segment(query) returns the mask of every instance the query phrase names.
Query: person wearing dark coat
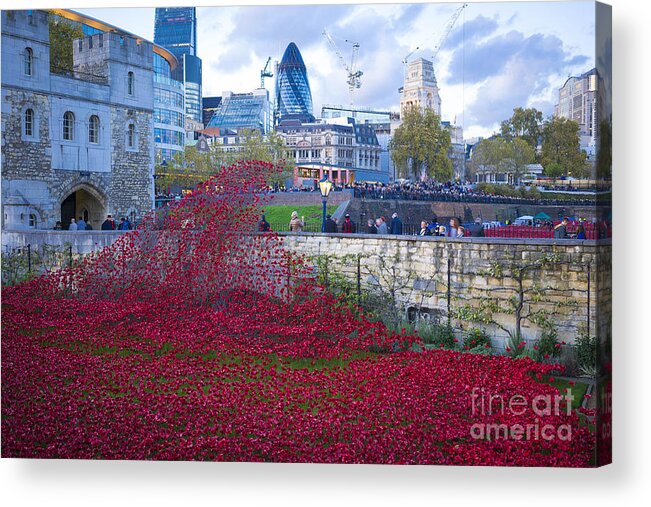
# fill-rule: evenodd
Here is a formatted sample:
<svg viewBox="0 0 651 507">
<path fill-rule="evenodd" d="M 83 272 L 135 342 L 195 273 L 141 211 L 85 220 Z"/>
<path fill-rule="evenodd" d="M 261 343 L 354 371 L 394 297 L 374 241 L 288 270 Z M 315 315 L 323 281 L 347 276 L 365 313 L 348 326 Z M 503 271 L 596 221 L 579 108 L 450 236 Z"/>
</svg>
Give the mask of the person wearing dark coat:
<svg viewBox="0 0 651 507">
<path fill-rule="evenodd" d="M 342 233 L 354 233 L 355 231 L 355 225 L 352 221 L 349 214 L 347 214 L 346 213 L 344 222 L 342 225 Z"/>
<path fill-rule="evenodd" d="M 108 214 L 106 220 L 102 223 L 101 228 L 101 230 L 115 230 L 115 223 L 110 214 Z"/>
<path fill-rule="evenodd" d="M 402 235 L 403 225 L 397 213 L 392 214 L 392 220 L 390 224 L 390 234 L 401 235 Z"/>
<path fill-rule="evenodd" d="M 468 228 L 471 237 L 484 237 L 484 229 L 480 218 L 476 218 L 473 224 L 471 224 Z"/>
<path fill-rule="evenodd" d="M 337 223 L 333 220 L 331 215 L 329 213 L 326 217 L 325 230 L 326 233 L 336 233 L 337 231 Z"/>
<path fill-rule="evenodd" d="M 377 229 L 376 227 L 373 219 L 368 219 L 367 223 L 367 227 L 366 234 L 377 234 Z"/>
<path fill-rule="evenodd" d="M 272 230 L 268 221 L 266 221 L 265 214 L 261 215 L 261 219 L 258 223 L 258 231 L 261 232 L 268 232 Z"/>
</svg>

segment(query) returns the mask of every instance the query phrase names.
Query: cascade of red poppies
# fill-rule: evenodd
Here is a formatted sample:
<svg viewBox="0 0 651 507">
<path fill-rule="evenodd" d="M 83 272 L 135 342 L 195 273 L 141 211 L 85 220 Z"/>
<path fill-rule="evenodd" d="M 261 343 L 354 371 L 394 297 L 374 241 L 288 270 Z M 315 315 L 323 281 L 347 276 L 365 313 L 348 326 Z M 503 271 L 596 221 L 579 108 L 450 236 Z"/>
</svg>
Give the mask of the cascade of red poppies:
<svg viewBox="0 0 651 507">
<path fill-rule="evenodd" d="M 506 357 L 489 357 L 450 351 L 410 351 L 418 336 L 391 333 L 382 323 L 369 321 L 359 309 L 342 303 L 316 283 L 311 262 L 285 250 L 277 233 L 257 233 L 254 227 L 265 198 L 260 192 L 275 166 L 261 162 L 243 162 L 226 168 L 167 210 L 154 212 L 133 232 L 124 235 L 110 247 L 84 259 L 76 266 L 2 291 L 2 457 L 141 459 L 197 459 L 249 461 L 589 466 L 595 437 L 577 415 L 561 404 L 559 413 L 539 414 L 531 410 L 478 412 L 478 392 L 508 400 L 517 395 L 529 400 L 559 394 L 553 386 L 541 382 L 555 367 Z M 493 440 L 472 434 L 473 423 L 571 429 L 571 438 Z"/>
</svg>

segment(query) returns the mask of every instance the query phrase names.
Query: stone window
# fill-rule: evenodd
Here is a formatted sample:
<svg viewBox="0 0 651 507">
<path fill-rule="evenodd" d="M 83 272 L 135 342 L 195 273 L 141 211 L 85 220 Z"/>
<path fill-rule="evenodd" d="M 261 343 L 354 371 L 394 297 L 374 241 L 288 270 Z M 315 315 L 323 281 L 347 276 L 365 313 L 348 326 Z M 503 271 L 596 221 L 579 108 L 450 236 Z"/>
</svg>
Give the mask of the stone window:
<svg viewBox="0 0 651 507">
<path fill-rule="evenodd" d="M 65 140 L 72 141 L 74 138 L 74 130 L 75 118 L 73 112 L 68 111 L 63 114 L 63 139 Z"/>
<path fill-rule="evenodd" d="M 100 121 L 98 115 L 92 115 L 89 120 L 88 139 L 89 143 L 99 143 Z"/>
<path fill-rule="evenodd" d="M 37 224 L 37 219 L 36 215 L 32 213 L 33 214 L 29 214 L 29 228 L 36 228 Z"/>
<path fill-rule="evenodd" d="M 135 148 L 136 140 L 135 126 L 132 122 L 128 124 L 127 133 L 127 147 L 131 149 Z"/>
<path fill-rule="evenodd" d="M 24 57 L 24 74 L 28 76 L 32 76 L 33 70 L 33 50 L 29 47 L 28 46 L 25 50 Z"/>
<path fill-rule="evenodd" d="M 24 116 L 24 137 L 34 137 L 34 110 L 30 108 L 25 111 Z"/>
<path fill-rule="evenodd" d="M 134 74 L 133 72 L 129 72 L 127 78 L 127 91 L 128 95 L 134 95 L 134 91 L 135 79 Z"/>
</svg>

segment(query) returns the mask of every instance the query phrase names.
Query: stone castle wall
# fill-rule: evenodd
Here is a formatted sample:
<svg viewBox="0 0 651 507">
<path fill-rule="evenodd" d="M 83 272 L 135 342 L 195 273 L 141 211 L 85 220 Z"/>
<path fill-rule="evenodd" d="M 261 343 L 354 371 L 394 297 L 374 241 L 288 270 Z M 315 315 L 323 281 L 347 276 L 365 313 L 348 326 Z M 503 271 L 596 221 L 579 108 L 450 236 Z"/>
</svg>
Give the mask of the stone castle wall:
<svg viewBox="0 0 651 507">
<path fill-rule="evenodd" d="M 604 342 L 611 334 L 612 288 L 611 269 L 612 248 L 610 241 L 544 240 L 508 240 L 496 238 L 456 239 L 433 237 L 426 238 L 367 235 L 296 233 L 282 233 L 286 248 L 309 257 L 328 256 L 328 274 L 339 273 L 356 282 L 359 258 L 360 283 L 362 290 L 377 290 L 380 285 L 385 293 L 393 282 L 397 298 L 405 307 L 444 321 L 448 314 L 448 267 L 451 316 L 463 306 L 476 307 L 483 302 L 494 301 L 505 313 L 494 313 L 495 321 L 512 329 L 514 317 L 505 311 L 510 307 L 508 300 L 516 294 L 517 281 L 509 275 L 509 265 L 525 266 L 545 256 L 555 255 L 557 262 L 544 269 L 524 277 L 523 287 L 530 290 L 536 284 L 543 288 L 545 302 L 534 302 L 535 294 L 528 294 L 524 311 L 545 309 L 557 325 L 560 340 L 573 343 L 580 328 L 590 326 L 589 333 Z M 5 231 L 2 236 L 2 250 L 30 246 L 37 248 L 43 244 L 56 246 L 71 245 L 73 254 L 85 254 L 110 245 L 122 232 Z M 540 329 L 530 322 L 524 322 L 523 336 L 532 341 L 540 335 Z M 487 325 L 490 335 L 498 338 L 497 345 L 503 344 L 506 333 L 494 325 Z M 455 324 L 465 329 L 481 326 L 476 322 L 455 320 Z M 500 278 L 494 268 L 499 265 L 505 268 Z"/>
<path fill-rule="evenodd" d="M 562 240 L 506 240 L 497 238 L 457 239 L 334 234 L 328 236 L 310 233 L 284 233 L 285 245 L 292 250 L 308 256 L 329 254 L 329 271 L 342 273 L 351 280 L 357 280 L 357 256 L 360 256 L 360 277 L 363 290 L 377 290 L 378 284 L 383 286 L 385 291 L 393 283 L 397 289 L 397 298 L 406 306 L 445 320 L 448 314 L 448 265 L 450 270 L 450 307 L 452 316 L 462 307 L 476 307 L 489 301 L 497 303 L 498 311 L 493 314 L 494 320 L 512 330 L 514 320 L 508 300 L 518 294 L 516 278 L 509 276 L 509 266 L 527 266 L 544 256 L 555 255 L 558 262 L 524 277 L 523 286 L 528 292 L 537 285 L 543 289 L 545 302 L 533 302 L 538 296 L 531 292 L 525 297 L 525 312 L 541 310 L 554 320 L 561 340 L 573 344 L 579 330 L 589 324 L 591 334 L 603 338 L 610 334 L 611 284 L 610 272 L 611 246 L 609 242 Z M 525 338 L 532 340 L 539 336 L 541 328 L 525 320 L 522 331 Z M 493 336 L 507 337 L 506 333 L 493 324 L 487 328 Z M 477 322 L 456 321 L 461 328 L 481 327 Z M 504 277 L 492 276 L 491 271 L 495 274 L 497 265 L 502 266 Z"/>
<path fill-rule="evenodd" d="M 75 41 L 73 45 L 76 73 L 70 76 L 50 72 L 48 16 L 45 11 L 34 11 L 31 19 L 25 11 L 2 11 L 2 225 L 5 230 L 52 229 L 62 217 L 62 203 L 76 191 L 76 216 L 87 210 L 92 227 L 98 230 L 107 213 L 139 219 L 154 207 L 153 171 L 154 149 L 153 114 L 153 51 L 150 43 L 111 33 L 100 34 Z M 72 139 L 63 139 L 63 116 L 68 111 L 74 114 Z M 26 136 L 24 125 L 25 112 L 29 107 L 34 112 L 33 133 Z M 136 147 L 126 147 L 126 133 L 130 121 L 135 125 Z M 99 118 L 99 132 L 94 140 L 89 139 L 89 125 L 91 116 Z M 34 55 L 31 73 L 25 72 L 24 56 L 29 47 Z M 135 87 L 127 90 L 127 76 L 131 71 L 135 77 Z M 100 82 L 90 76 L 88 71 L 104 77 Z"/>
</svg>

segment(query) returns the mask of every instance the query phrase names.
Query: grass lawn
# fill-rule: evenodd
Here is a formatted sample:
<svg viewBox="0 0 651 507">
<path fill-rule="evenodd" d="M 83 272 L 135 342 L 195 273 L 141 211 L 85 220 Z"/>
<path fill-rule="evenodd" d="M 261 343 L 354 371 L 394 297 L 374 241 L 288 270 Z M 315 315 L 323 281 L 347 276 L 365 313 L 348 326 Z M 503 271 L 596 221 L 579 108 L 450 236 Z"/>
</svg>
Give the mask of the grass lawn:
<svg viewBox="0 0 651 507">
<path fill-rule="evenodd" d="M 588 388 L 588 384 L 578 381 L 573 385 L 570 384 L 568 380 L 560 379 L 555 378 L 551 384 L 558 389 L 561 394 L 565 393 L 567 389 L 571 389 L 571 392 L 573 396 L 572 407 L 573 410 L 580 408 L 580 407 Z"/>
<path fill-rule="evenodd" d="M 290 221 L 292 212 L 297 210 L 299 217 L 305 217 L 306 226 L 309 230 L 315 227 L 320 227 L 322 218 L 322 205 L 293 206 L 287 205 L 269 205 L 264 207 L 264 213 L 268 222 L 272 225 L 272 229 L 277 230 L 286 230 Z M 333 205 L 327 206 L 327 212 L 333 214 L 339 206 Z"/>
</svg>

